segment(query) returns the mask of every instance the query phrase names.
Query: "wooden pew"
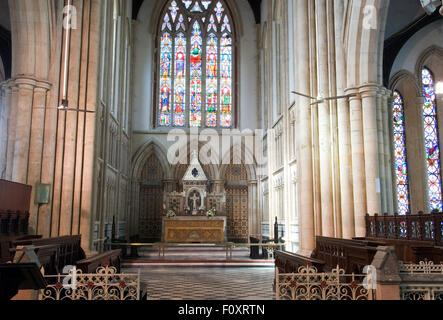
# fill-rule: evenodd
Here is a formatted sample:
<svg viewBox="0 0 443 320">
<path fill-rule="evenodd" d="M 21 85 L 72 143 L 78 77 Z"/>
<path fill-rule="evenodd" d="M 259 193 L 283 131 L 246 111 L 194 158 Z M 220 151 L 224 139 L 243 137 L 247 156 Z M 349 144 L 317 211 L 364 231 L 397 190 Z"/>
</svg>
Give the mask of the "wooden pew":
<svg viewBox="0 0 443 320">
<path fill-rule="evenodd" d="M 56 273 L 54 274 L 62 273 L 64 267 L 70 265 L 74 266 L 77 261 L 85 259 L 86 257 L 85 253 L 81 247 L 81 236 L 65 236 L 61 237 L 42 239 L 36 239 L 13 241 L 13 247 L 22 246 L 27 246 L 32 245 L 36 247 L 43 247 L 52 246 L 56 248 L 56 257 L 54 269 Z"/>
<path fill-rule="evenodd" d="M 9 240 L 5 239 L 6 240 L 1 240 L 0 238 L 0 264 L 4 264 L 11 261 L 10 244 Z"/>
<path fill-rule="evenodd" d="M 377 247 L 368 245 L 368 241 L 351 240 L 322 237 L 318 236 L 316 239 L 316 249 L 311 257 L 325 262 L 325 272 L 330 271 L 338 266 L 346 271 L 346 273 L 352 273 L 361 274 L 364 267 L 371 264 L 377 251 Z"/>
<path fill-rule="evenodd" d="M 21 246 L 35 246 L 37 250 L 36 251 L 40 261 L 45 268 L 45 274 L 52 275 L 63 274 L 63 269 L 67 266 L 74 266 L 86 273 L 95 273 L 97 268 L 106 264 L 117 269 L 120 273 L 121 265 L 121 250 L 114 250 L 100 254 L 87 258 L 81 246 L 81 236 L 65 236 L 61 237 L 44 239 L 34 239 L 14 241 L 13 244 L 14 247 Z"/>
<path fill-rule="evenodd" d="M 382 241 L 385 246 L 391 246 L 395 247 L 395 251 L 397 258 L 405 263 L 417 264 L 421 261 L 427 260 L 439 264 L 441 260 L 441 256 L 443 255 L 443 248 L 435 246 L 434 241 L 427 241 L 399 239 L 376 239 L 371 238 L 365 239 L 371 243 L 371 241 Z"/>
<path fill-rule="evenodd" d="M 76 265 L 77 269 L 81 270 L 82 272 L 87 274 L 96 272 L 97 268 L 105 266 L 105 264 L 111 267 L 115 267 L 117 269 L 117 273 L 121 273 L 121 258 L 122 252 L 119 248 L 118 250 L 114 250 L 99 254 L 83 260 L 77 261 Z"/>
<path fill-rule="evenodd" d="M 275 251 L 275 264 L 278 269 L 280 273 L 297 273 L 300 267 L 312 266 L 316 268 L 319 272 L 323 272 L 325 266 L 325 262 L 320 260 L 315 259 L 288 252 L 282 251 Z"/>
</svg>

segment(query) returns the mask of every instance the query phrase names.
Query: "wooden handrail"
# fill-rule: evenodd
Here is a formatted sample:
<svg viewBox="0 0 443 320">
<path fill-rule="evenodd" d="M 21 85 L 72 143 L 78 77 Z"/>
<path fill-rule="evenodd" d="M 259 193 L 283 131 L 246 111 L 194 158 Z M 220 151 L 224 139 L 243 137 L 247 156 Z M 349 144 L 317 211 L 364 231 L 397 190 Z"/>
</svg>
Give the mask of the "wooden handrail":
<svg viewBox="0 0 443 320">
<path fill-rule="evenodd" d="M 374 239 L 393 239 L 404 240 L 427 241 L 433 241 L 437 245 L 443 245 L 442 232 L 443 234 L 443 213 L 430 213 L 432 214 L 400 215 L 396 214 L 392 215 L 381 215 L 375 214 L 374 216 L 366 215 L 366 237 Z"/>
</svg>

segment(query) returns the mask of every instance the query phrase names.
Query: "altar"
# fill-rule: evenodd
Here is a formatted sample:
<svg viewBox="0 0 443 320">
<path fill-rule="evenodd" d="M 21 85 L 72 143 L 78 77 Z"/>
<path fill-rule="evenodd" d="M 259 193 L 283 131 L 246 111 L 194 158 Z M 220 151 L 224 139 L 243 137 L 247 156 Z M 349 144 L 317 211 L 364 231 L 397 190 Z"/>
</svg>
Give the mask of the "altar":
<svg viewBox="0 0 443 320">
<path fill-rule="evenodd" d="M 226 217 L 218 217 L 208 218 L 204 216 L 178 216 L 180 217 L 168 218 L 163 218 L 162 228 L 163 232 L 162 233 L 163 237 L 162 242 L 167 243 L 225 243 L 227 239 L 226 231 L 227 223 Z"/>
<path fill-rule="evenodd" d="M 162 220 L 162 242 L 165 243 L 225 243 L 227 240 L 227 217 L 223 215 L 226 201 L 226 193 L 219 190 L 215 190 L 211 191 L 209 187 L 210 184 L 200 163 L 196 151 L 191 154 L 191 162 L 183 178 L 183 193 L 172 192 L 165 195 L 165 203 L 164 207 L 166 215 Z M 211 217 L 207 217 L 210 212 Z"/>
</svg>

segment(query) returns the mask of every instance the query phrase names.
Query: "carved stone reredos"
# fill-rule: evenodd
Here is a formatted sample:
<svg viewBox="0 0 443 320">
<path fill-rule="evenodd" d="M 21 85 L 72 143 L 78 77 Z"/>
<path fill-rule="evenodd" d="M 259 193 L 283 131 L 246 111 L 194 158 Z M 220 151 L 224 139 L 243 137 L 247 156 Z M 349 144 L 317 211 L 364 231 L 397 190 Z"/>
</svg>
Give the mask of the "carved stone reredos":
<svg viewBox="0 0 443 320">
<path fill-rule="evenodd" d="M 191 156 L 191 162 L 183 178 L 183 181 L 186 186 L 186 182 L 198 182 L 202 184 L 202 185 L 206 185 L 207 181 L 208 180 L 200 163 L 198 159 L 198 152 L 194 151 Z"/>
</svg>

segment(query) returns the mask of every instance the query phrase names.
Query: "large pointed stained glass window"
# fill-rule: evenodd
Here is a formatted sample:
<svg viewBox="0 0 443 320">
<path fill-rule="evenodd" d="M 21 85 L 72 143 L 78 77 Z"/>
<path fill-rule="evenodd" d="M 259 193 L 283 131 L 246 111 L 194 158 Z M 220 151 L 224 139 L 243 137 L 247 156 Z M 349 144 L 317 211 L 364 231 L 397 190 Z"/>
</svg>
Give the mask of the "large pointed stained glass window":
<svg viewBox="0 0 443 320">
<path fill-rule="evenodd" d="M 166 5 L 160 22 L 159 47 L 158 89 L 157 126 L 162 127 L 190 127 L 231 128 L 233 124 L 233 78 L 234 44 L 232 19 L 223 0 L 169 0 Z"/>
<path fill-rule="evenodd" d="M 422 79 L 424 100 L 423 112 L 425 145 L 426 151 L 426 158 L 427 180 L 429 206 L 432 211 L 437 210 L 442 212 L 441 177 L 440 150 L 438 132 L 437 110 L 436 101 L 436 96 L 433 76 L 429 69 L 423 67 L 422 72 Z"/>
<path fill-rule="evenodd" d="M 394 91 L 393 96 L 393 125 L 394 147 L 395 168 L 396 180 L 397 205 L 399 214 L 404 215 L 410 211 L 409 200 L 408 175 L 406 144 L 405 131 L 405 117 L 403 99 L 398 91 Z"/>
</svg>

